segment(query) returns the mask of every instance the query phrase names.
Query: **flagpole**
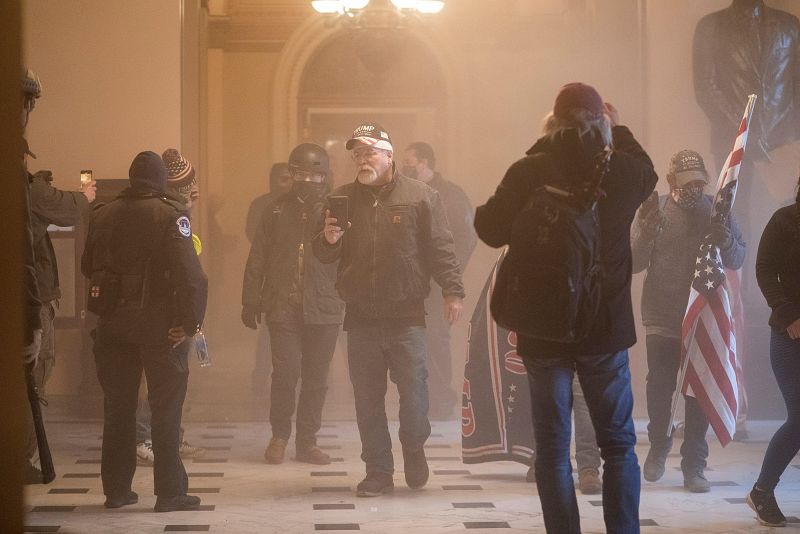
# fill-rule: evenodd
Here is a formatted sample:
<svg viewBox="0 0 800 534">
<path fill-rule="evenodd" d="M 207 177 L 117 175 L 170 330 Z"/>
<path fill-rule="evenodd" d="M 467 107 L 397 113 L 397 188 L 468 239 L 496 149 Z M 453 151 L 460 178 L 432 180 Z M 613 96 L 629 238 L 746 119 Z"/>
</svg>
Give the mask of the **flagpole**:
<svg viewBox="0 0 800 534">
<path fill-rule="evenodd" d="M 743 159 L 747 142 L 749 126 L 757 97 L 755 94 L 750 94 L 748 99 L 741 125 L 734 144 L 734 148 L 729 154 L 721 171 L 717 184 L 717 189 L 712 206 L 711 222 L 718 216 L 723 225 L 730 215 L 738 186 L 738 175 L 740 166 Z M 683 358 L 680 375 L 676 384 L 676 388 L 673 398 L 669 422 L 666 433 L 667 437 L 671 437 L 673 423 L 678 401 L 678 395 L 682 392 L 689 361 L 689 351 L 687 347 L 686 353 L 682 353 Z M 727 207 L 728 212 L 723 214 L 717 212 L 722 191 L 726 184 L 734 155 L 737 150 L 741 151 L 738 155 L 739 160 L 735 163 L 735 173 L 731 199 Z M 691 331 L 691 335 L 687 337 L 682 335 L 682 348 L 687 340 L 690 347 L 698 325 L 699 318 L 695 318 Z M 714 248 L 716 260 L 721 264 L 720 252 L 719 248 L 715 243 Z M 744 133 L 744 141 L 737 149 L 738 137 Z"/>
<path fill-rule="evenodd" d="M 670 438 L 672 434 L 673 424 L 677 408 L 679 396 L 682 394 L 682 386 L 689 361 L 688 350 L 682 359 L 681 369 L 673 396 L 671 407 L 670 417 L 668 423 L 666 433 L 667 438 Z M 693 339 L 697 326 L 697 322 L 695 322 L 692 328 L 691 336 L 687 339 Z"/>
</svg>

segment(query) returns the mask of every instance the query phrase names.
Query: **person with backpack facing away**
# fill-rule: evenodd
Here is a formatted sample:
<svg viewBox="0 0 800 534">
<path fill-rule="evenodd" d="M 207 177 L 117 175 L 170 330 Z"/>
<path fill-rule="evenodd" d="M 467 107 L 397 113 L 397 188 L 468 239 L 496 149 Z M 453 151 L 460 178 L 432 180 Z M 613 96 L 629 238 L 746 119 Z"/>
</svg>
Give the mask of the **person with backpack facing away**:
<svg viewBox="0 0 800 534">
<path fill-rule="evenodd" d="M 576 325 L 587 332 L 579 341 L 559 342 L 518 334 L 518 353 L 524 360 L 530 383 L 533 425 L 537 448 L 535 472 L 547 532 L 561 534 L 580 533 L 580 521 L 570 461 L 572 382 L 576 372 L 586 398 L 604 462 L 603 485 L 604 518 L 608 533 L 639 533 L 639 514 L 640 471 L 634 449 L 636 440 L 632 416 L 633 401 L 627 350 L 636 340 L 630 292 L 631 276 L 630 229 L 636 210 L 654 189 L 657 179 L 651 160 L 626 127 L 617 125 L 617 111 L 605 103 L 593 87 L 580 83 L 564 85 L 557 96 L 553 111 L 545 120 L 543 135 L 523 158 L 512 164 L 492 197 L 476 211 L 475 225 L 479 238 L 492 247 L 500 247 L 512 243 L 509 255 L 513 252 L 512 232 L 525 230 L 515 227 L 515 221 L 535 192 L 545 185 L 569 190 L 591 180 L 598 166 L 598 156 L 609 146 L 614 147 L 599 185 L 603 193 L 597 203 L 599 260 L 601 270 L 599 311 L 590 325 Z"/>
<path fill-rule="evenodd" d="M 655 482 L 663 476 L 667 456 L 672 446 L 672 437 L 668 435 L 672 398 L 677 385 L 682 349 L 681 331 L 700 245 L 704 237 L 710 233 L 714 244 L 720 248 L 722 263 L 727 269 L 739 269 L 744 261 L 745 245 L 732 213 L 726 225 L 710 222 L 713 198 L 702 193 L 709 179 L 701 154 L 691 150 L 681 150 L 672 156 L 667 175 L 671 193 L 660 198 L 654 193 L 640 209 L 632 233 L 633 273 L 647 270 L 642 293 L 642 320 L 645 327 L 648 369 L 646 390 L 649 421 L 648 432 L 650 448 L 642 470 L 645 480 Z M 685 436 L 681 449 L 684 488 L 695 493 L 709 492 L 710 485 L 704 474 L 709 449 L 705 437 L 709 423 L 696 398 L 684 395 L 686 417 Z"/>
</svg>

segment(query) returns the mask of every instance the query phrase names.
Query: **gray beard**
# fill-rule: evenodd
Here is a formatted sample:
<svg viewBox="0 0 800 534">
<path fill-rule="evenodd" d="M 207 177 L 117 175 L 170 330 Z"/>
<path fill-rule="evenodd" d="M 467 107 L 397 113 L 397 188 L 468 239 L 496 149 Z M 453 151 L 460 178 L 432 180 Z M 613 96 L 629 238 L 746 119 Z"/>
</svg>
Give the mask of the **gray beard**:
<svg viewBox="0 0 800 534">
<path fill-rule="evenodd" d="M 365 185 L 372 185 L 378 180 L 378 176 L 374 169 L 370 169 L 368 170 L 359 170 L 356 179 L 361 183 Z"/>
</svg>

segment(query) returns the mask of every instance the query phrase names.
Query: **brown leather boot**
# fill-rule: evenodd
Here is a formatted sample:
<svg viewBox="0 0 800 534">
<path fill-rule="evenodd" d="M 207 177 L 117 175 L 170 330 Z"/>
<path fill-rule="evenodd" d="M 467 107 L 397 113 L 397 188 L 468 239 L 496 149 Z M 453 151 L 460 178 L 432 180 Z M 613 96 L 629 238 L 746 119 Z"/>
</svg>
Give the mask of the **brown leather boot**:
<svg viewBox="0 0 800 534">
<path fill-rule="evenodd" d="M 297 450 L 295 459 L 299 462 L 302 462 L 319 465 L 327 465 L 331 463 L 331 459 L 329 455 L 324 452 L 317 446 L 313 446 L 303 450 Z"/>
<path fill-rule="evenodd" d="M 264 457 L 268 464 L 281 464 L 284 460 L 286 445 L 287 447 L 287 440 L 273 437 L 265 450 Z"/>
<path fill-rule="evenodd" d="M 587 495 L 594 495 L 601 494 L 603 485 L 599 475 L 599 471 L 594 468 L 587 468 L 579 471 L 579 488 L 582 494 Z"/>
</svg>

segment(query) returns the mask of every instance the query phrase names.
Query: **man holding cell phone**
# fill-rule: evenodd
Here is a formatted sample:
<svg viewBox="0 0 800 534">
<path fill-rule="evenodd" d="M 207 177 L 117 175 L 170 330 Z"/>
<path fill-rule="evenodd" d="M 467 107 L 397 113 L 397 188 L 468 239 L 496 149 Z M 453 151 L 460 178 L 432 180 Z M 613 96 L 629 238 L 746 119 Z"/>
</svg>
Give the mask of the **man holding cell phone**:
<svg viewBox="0 0 800 534">
<path fill-rule="evenodd" d="M 55 366 L 55 332 L 54 327 L 55 311 L 61 296 L 57 259 L 48 230 L 49 225 L 68 227 L 77 225 L 89 208 L 89 204 L 94 201 L 96 194 L 95 181 L 90 181 L 81 184 L 77 191 L 69 191 L 58 189 L 52 185 L 53 179 L 51 171 L 42 170 L 28 176 L 30 186 L 31 224 L 37 285 L 42 305 L 40 315 L 42 326 L 41 345 L 33 372 L 35 382 L 40 392 L 45 393 L 47 384 Z M 36 435 L 32 420 L 28 420 L 27 456 L 30 461 L 37 451 Z M 28 470 L 35 480 L 37 469 L 31 466 Z"/>
<path fill-rule="evenodd" d="M 366 464 L 366 477 L 357 486 L 357 496 L 370 498 L 393 490 L 394 465 L 385 407 L 387 376 L 396 384 L 400 396 L 399 437 L 402 447 L 406 483 L 413 489 L 424 487 L 428 479 L 429 472 L 423 446 L 430 433 L 426 359 L 425 300 L 430 290 L 431 275 L 442 289 L 445 319 L 451 323 L 459 319 L 462 313 L 464 290 L 452 234 L 449 230 L 442 201 L 436 191 L 424 183 L 403 176 L 396 171 L 390 135 L 379 124 L 369 122 L 358 126 L 346 145 L 356 165 L 356 180 L 336 189 L 330 197 L 324 225 L 314 240 L 314 253 L 323 263 L 339 262 L 336 288 L 346 305 L 344 327 L 348 334 L 348 364 L 355 397 L 356 416 L 362 444 L 362 459 Z M 340 197 L 347 197 L 347 218 L 343 217 Z"/>
</svg>

